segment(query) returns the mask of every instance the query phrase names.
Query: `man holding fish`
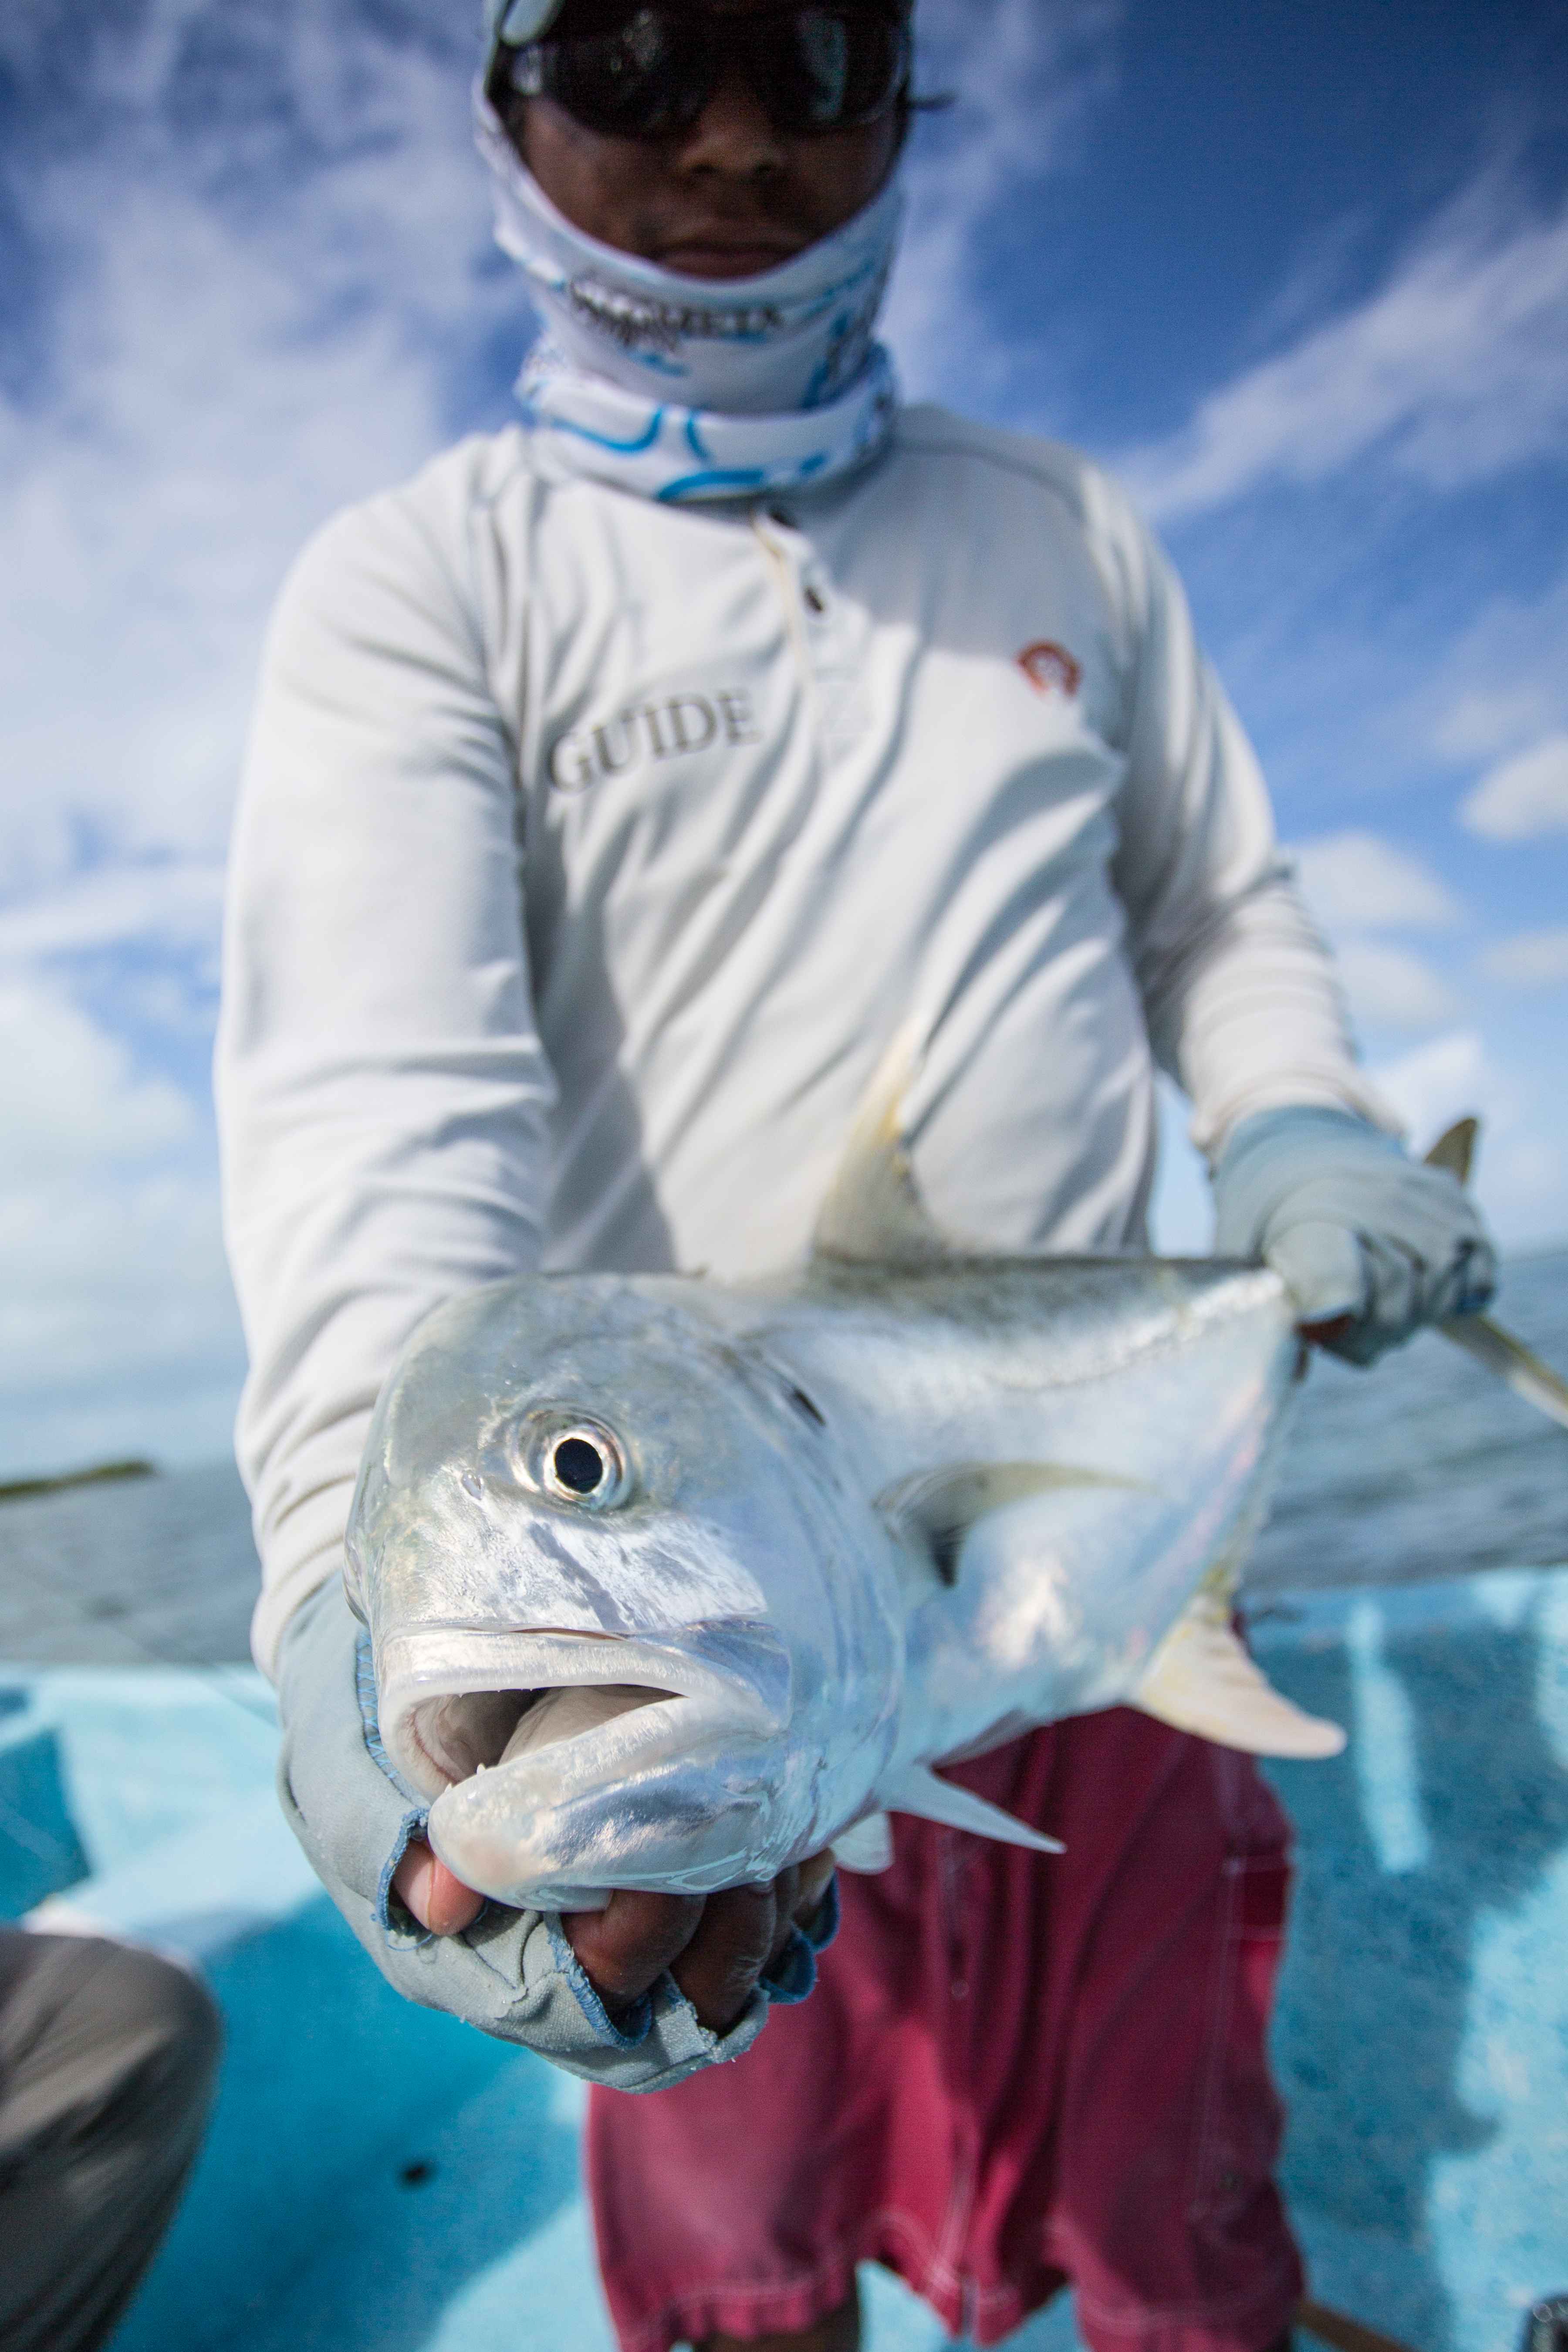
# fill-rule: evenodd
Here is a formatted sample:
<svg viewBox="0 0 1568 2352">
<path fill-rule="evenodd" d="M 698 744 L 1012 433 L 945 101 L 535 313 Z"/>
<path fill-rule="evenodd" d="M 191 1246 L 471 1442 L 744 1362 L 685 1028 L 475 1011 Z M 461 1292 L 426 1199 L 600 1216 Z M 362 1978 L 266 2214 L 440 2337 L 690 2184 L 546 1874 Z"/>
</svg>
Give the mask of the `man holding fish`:
<svg viewBox="0 0 1568 2352">
<path fill-rule="evenodd" d="M 1301 1323 L 1355 1360 L 1487 1302 L 1491 1254 L 1453 1173 L 1412 1165 L 1357 1066 L 1331 968 L 1277 854 L 1263 784 L 1163 558 L 1116 487 L 1077 454 L 902 404 L 873 328 L 896 243 L 913 58 L 904 0 L 494 0 L 476 115 L 503 247 L 523 266 L 546 329 L 520 383 L 523 425 L 470 441 L 331 525 L 300 560 L 273 625 L 236 836 L 219 1077 L 231 1249 L 253 1355 L 239 1436 L 267 1574 L 255 1639 L 283 1701 L 285 1806 L 341 1908 L 393 1983 L 592 2078 L 590 2175 L 606 2292 L 624 2346 L 853 2346 L 856 2260 L 882 2260 L 979 2343 L 995 2342 L 1071 2278 L 1092 2346 L 1262 2352 L 1288 2332 L 1301 2270 L 1270 2174 L 1278 2120 L 1262 2051 L 1287 1885 L 1285 1823 L 1242 1748 L 1323 1753 L 1335 1738 L 1266 1693 L 1228 1636 L 1224 1580 L 1246 1539 Z M 1220 1249 L 1275 1272 L 1084 1267 L 1057 1291 L 1044 1260 L 1137 1252 L 1155 1171 L 1156 1066 L 1179 1079 L 1215 1176 Z M 1135 1610 L 1068 1573 L 1071 1559 L 1141 1562 Z M 1116 1433 L 1082 1405 L 1133 1366 Z M 935 1232 L 990 1270 L 949 1276 Z"/>
</svg>

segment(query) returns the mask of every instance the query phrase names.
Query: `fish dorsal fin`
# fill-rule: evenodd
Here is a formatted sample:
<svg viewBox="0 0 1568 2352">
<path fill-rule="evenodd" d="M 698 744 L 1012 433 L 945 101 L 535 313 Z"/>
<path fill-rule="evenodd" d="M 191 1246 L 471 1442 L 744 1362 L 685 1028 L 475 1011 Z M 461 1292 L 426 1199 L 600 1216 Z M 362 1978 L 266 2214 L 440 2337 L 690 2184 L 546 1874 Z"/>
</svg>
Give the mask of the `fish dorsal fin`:
<svg viewBox="0 0 1568 2352">
<path fill-rule="evenodd" d="M 1427 1153 L 1424 1164 L 1430 1168 L 1445 1170 L 1454 1175 L 1462 1188 L 1469 1186 L 1479 1133 L 1479 1120 L 1472 1115 L 1461 1118 L 1445 1131 Z"/>
<path fill-rule="evenodd" d="M 940 1780 L 927 1766 L 916 1765 L 903 1771 L 894 1780 L 879 1788 L 880 1800 L 889 1809 L 1044 1853 L 1058 1853 L 1065 1851 L 1060 1842 L 1036 1831 L 997 1806 L 953 1782 Z"/>
<path fill-rule="evenodd" d="M 1131 1705 L 1174 1727 L 1250 1754 L 1288 1759 L 1324 1759 L 1340 1753 L 1346 1744 L 1344 1732 L 1335 1724 L 1311 1717 L 1273 1688 L 1240 1643 L 1231 1624 L 1226 1598 L 1211 1577 L 1205 1583 L 1162 1641 L 1130 1698 Z"/>
<path fill-rule="evenodd" d="M 876 1497 L 876 1507 L 901 1538 L 928 1550 L 938 1576 L 947 1586 L 956 1582 L 958 1556 L 967 1534 L 983 1517 L 1007 1506 L 1054 1491 L 1093 1488 L 1149 1492 L 1145 1483 L 1090 1469 L 1031 1461 L 989 1463 L 961 1461 L 899 1480 Z"/>
<path fill-rule="evenodd" d="M 925 1265 L 953 1255 L 953 1248 L 936 1225 L 921 1200 L 904 1140 L 903 1114 L 909 1086 L 920 1059 L 919 1031 L 912 1023 L 897 1034 L 876 1069 L 853 1121 L 841 1160 L 819 1216 L 812 1240 L 813 1255 L 853 1262 Z"/>
<path fill-rule="evenodd" d="M 877 1874 L 890 1867 L 894 1857 L 891 1826 L 886 1812 L 879 1811 L 860 1820 L 832 1840 L 832 1851 L 836 1864 L 856 1874 Z"/>
</svg>

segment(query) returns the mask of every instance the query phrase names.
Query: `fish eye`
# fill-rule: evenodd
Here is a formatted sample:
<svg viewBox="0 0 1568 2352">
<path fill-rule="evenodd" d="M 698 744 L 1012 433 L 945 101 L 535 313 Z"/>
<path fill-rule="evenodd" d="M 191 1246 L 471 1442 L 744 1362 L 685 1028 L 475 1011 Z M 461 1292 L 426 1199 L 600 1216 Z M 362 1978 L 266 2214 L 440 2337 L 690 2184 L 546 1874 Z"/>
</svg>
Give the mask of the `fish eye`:
<svg viewBox="0 0 1568 2352">
<path fill-rule="evenodd" d="M 573 1435 L 560 1440 L 552 1450 L 550 1465 L 556 1483 L 585 1496 L 592 1494 L 603 1484 L 608 1473 L 608 1465 L 599 1449 L 590 1439 Z"/>
<path fill-rule="evenodd" d="M 518 1454 L 528 1482 L 554 1501 L 596 1509 L 609 1508 L 628 1499 L 632 1480 L 624 1450 L 609 1427 L 587 1416 L 556 1410 L 530 1415 L 519 1433 Z"/>
</svg>

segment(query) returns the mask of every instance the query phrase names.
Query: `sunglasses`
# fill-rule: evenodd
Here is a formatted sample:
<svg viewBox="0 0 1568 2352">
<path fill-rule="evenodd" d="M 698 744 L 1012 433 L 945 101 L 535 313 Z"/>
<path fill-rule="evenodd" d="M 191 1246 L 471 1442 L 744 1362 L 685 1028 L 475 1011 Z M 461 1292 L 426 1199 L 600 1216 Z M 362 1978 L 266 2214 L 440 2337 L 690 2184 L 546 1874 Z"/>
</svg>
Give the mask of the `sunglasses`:
<svg viewBox="0 0 1568 2352">
<path fill-rule="evenodd" d="M 548 97 L 591 131 L 624 138 L 653 141 L 690 131 L 728 74 L 739 74 L 780 135 L 813 134 L 863 126 L 888 111 L 906 87 L 912 58 L 911 37 L 902 13 L 883 15 L 862 7 L 789 5 L 743 16 L 650 5 L 638 7 L 612 29 L 541 39 L 500 54 L 501 75 L 519 95 Z"/>
</svg>

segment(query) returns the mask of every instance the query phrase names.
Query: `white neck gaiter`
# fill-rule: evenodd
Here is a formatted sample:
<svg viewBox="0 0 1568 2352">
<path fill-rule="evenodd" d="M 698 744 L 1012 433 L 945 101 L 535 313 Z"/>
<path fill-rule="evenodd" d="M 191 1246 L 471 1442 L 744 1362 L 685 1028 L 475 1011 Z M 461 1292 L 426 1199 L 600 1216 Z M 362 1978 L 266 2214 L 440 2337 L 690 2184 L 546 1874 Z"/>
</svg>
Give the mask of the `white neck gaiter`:
<svg viewBox="0 0 1568 2352">
<path fill-rule="evenodd" d="M 547 335 L 531 354 L 517 388 L 530 422 L 570 467 L 669 501 L 734 497 L 822 482 L 868 461 L 886 443 L 897 403 L 890 361 L 873 335 L 896 245 L 903 199 L 895 179 L 843 227 L 780 267 L 743 281 L 689 278 L 601 243 L 575 227 L 553 206 L 522 163 L 479 85 L 475 89 L 476 139 L 492 177 L 497 241 L 524 268 Z"/>
</svg>

